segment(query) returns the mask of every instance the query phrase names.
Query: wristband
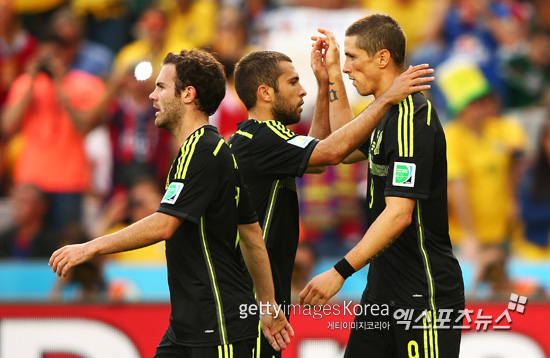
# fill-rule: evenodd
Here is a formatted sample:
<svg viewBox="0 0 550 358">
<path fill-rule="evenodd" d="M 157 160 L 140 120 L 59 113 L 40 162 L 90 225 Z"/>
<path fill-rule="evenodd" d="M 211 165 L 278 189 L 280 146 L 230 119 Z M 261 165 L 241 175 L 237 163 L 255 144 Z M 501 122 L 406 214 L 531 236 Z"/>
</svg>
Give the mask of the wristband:
<svg viewBox="0 0 550 358">
<path fill-rule="evenodd" d="M 345 259 L 347 258 L 342 258 L 341 260 L 334 265 L 334 269 L 345 279 L 346 279 L 354 273 L 357 271 L 349 264 L 349 262 Z"/>
</svg>

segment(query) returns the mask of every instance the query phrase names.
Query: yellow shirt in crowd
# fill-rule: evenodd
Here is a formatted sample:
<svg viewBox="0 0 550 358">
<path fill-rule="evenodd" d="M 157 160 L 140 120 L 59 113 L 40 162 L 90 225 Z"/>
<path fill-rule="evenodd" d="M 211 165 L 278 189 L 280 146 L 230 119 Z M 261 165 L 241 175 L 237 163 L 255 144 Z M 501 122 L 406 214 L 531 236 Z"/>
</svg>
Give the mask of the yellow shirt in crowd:
<svg viewBox="0 0 550 358">
<path fill-rule="evenodd" d="M 464 180 L 467 188 L 467 199 L 476 237 L 483 244 L 496 244 L 503 243 L 510 234 L 511 226 L 510 218 L 513 208 L 512 179 L 511 175 L 513 154 L 519 151 L 523 151 L 526 143 L 526 137 L 522 125 L 510 119 L 503 118 L 488 120 L 480 135 L 475 133 L 459 121 L 452 121 L 444 127 L 447 143 L 448 175 L 448 181 L 459 179 Z M 450 210 L 449 214 L 450 234 L 453 242 L 459 241 L 463 236 L 463 232 L 454 213 Z"/>
</svg>

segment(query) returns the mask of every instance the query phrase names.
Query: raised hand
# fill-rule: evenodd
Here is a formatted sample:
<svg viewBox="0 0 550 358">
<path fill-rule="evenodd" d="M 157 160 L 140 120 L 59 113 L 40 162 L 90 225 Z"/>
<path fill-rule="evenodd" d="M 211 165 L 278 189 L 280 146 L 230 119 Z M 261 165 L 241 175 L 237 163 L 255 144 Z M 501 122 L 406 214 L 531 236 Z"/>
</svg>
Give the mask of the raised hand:
<svg viewBox="0 0 550 358">
<path fill-rule="evenodd" d="M 319 32 L 325 36 L 312 36 L 311 39 L 316 42 L 321 40 L 321 46 L 324 50 L 323 56 L 325 68 L 330 71 L 330 70 L 341 71 L 340 60 L 340 56 L 339 45 L 336 40 L 334 34 L 330 31 L 322 28 L 318 28 Z"/>
<path fill-rule="evenodd" d="M 314 43 L 312 44 L 311 59 L 311 67 L 319 85 L 328 85 L 328 76 L 327 69 L 325 64 L 326 46 L 321 37 L 315 37 Z M 314 38 L 312 35 L 312 41 Z"/>
</svg>

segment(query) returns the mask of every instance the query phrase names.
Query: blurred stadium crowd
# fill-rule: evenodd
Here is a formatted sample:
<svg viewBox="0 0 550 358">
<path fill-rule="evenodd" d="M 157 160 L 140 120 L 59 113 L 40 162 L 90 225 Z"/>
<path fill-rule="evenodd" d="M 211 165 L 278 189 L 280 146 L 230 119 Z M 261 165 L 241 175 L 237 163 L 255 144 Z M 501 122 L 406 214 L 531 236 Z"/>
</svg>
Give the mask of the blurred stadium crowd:
<svg viewBox="0 0 550 358">
<path fill-rule="evenodd" d="M 227 139 L 236 129 L 236 123 L 248 117 L 232 86 L 231 74 L 238 59 L 253 49 L 281 50 L 291 56 L 304 79 L 309 108 L 313 108 L 316 88 L 312 80 L 308 87 L 309 47 L 290 44 L 306 43 L 319 25 L 333 30 L 337 35 L 362 14 L 380 12 L 389 14 L 401 24 L 408 38 L 409 64 L 429 63 L 435 69 L 436 82 L 427 94 L 445 123 L 448 151 L 450 234 L 460 259 L 474 263 L 476 285 L 469 295 L 474 297 L 478 283 L 490 286 L 490 298 L 507 298 L 511 290 L 522 295 L 546 297 L 536 282 L 513 282 L 507 274 L 507 263 L 510 257 L 550 261 L 550 1 L 543 0 L 171 0 L 0 0 L 0 260 L 46 259 L 59 246 L 92 238 L 121 228 L 155 211 L 161 199 L 170 162 L 179 146 L 168 132 L 154 127 L 154 110 L 148 97 L 165 53 L 198 47 L 210 49 L 227 70 L 228 88 L 224 101 L 211 121 Z M 299 183 L 302 222 L 301 245 L 296 259 L 295 286 L 300 291 L 320 258 L 343 254 L 361 238 L 366 228 L 362 209 L 367 165 L 359 163 L 331 168 L 322 175 L 306 175 Z M 108 288 L 100 270 L 105 261 L 136 262 L 164 262 L 164 245 L 156 246 L 103 258 L 77 270 L 54 288 L 54 299 L 71 280 L 82 284 L 82 299 L 91 299 Z M 305 111 L 301 122 L 292 128 L 296 133 L 307 134 L 312 111 Z M 353 107 L 359 112 L 369 102 L 357 97 L 352 86 L 348 91 Z M 337 37 L 343 49 L 343 35 Z"/>
</svg>

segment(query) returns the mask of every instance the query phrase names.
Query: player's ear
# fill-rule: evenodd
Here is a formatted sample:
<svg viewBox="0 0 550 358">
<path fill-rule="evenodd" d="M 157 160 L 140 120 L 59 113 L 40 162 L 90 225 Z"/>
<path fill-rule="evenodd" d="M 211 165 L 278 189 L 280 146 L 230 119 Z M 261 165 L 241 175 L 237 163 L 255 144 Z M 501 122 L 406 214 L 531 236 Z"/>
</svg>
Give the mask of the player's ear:
<svg viewBox="0 0 550 358">
<path fill-rule="evenodd" d="M 265 84 L 262 84 L 258 87 L 256 95 L 258 101 L 268 102 L 271 102 L 273 99 L 274 89 L 271 87 Z"/>
<path fill-rule="evenodd" d="M 378 56 L 379 68 L 382 69 L 386 68 L 388 66 L 391 59 L 391 54 L 387 49 L 383 49 L 378 52 Z"/>
<path fill-rule="evenodd" d="M 193 102 L 195 100 L 197 93 L 195 87 L 191 86 L 187 86 L 182 92 L 181 96 L 184 103 L 188 104 Z"/>
</svg>

